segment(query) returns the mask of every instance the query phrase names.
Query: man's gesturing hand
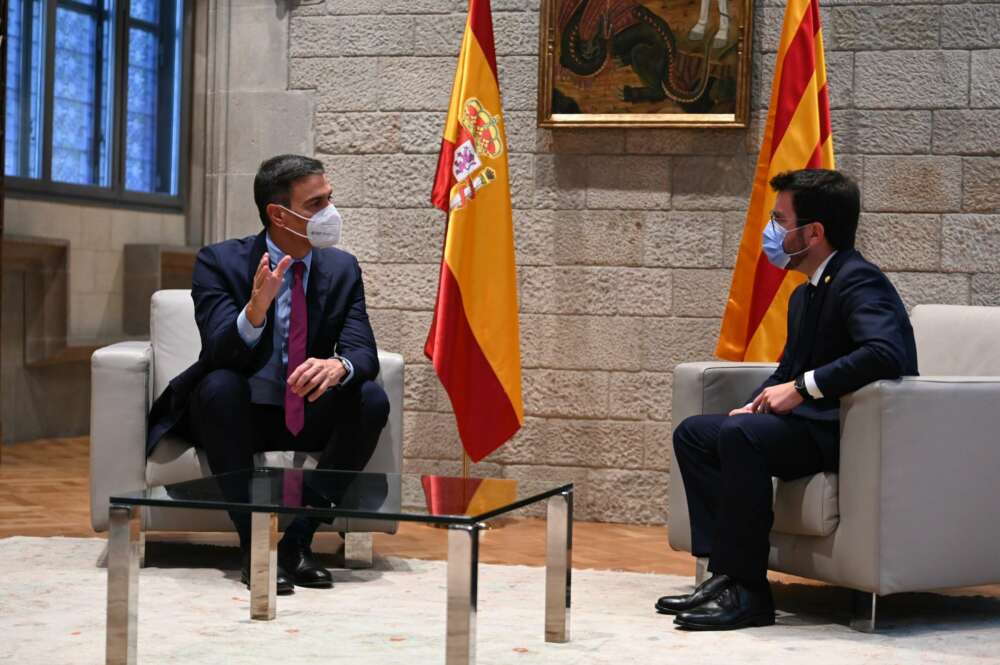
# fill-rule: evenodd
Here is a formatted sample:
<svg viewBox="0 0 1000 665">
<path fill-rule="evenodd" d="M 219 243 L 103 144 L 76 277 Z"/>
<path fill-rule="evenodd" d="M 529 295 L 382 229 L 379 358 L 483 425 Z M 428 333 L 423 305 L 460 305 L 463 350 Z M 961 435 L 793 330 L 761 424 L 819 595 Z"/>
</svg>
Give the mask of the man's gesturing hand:
<svg viewBox="0 0 1000 665">
<path fill-rule="evenodd" d="M 246 317 L 254 327 L 260 327 L 264 321 L 267 311 L 277 294 L 282 284 L 285 273 L 292 262 L 291 256 L 284 256 L 272 272 L 270 268 L 269 255 L 265 252 L 262 256 L 255 274 L 251 296 L 246 308 Z"/>
<path fill-rule="evenodd" d="M 307 397 L 310 402 L 319 398 L 326 390 L 339 384 L 347 373 L 345 366 L 340 360 L 334 358 L 324 359 L 308 358 L 297 367 L 288 378 L 287 382 L 293 392 L 301 397 Z"/>
<path fill-rule="evenodd" d="M 802 397 L 794 387 L 793 381 L 766 388 L 757 396 L 751 405 L 751 412 L 756 413 L 772 413 L 781 415 L 788 413 L 804 401 Z"/>
</svg>

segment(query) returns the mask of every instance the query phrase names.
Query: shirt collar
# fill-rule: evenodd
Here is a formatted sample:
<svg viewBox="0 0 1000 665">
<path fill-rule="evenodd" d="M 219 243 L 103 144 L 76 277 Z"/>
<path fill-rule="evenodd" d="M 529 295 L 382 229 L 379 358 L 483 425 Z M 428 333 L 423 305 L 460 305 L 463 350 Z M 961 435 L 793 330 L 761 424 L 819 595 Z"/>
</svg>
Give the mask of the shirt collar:
<svg viewBox="0 0 1000 665">
<path fill-rule="evenodd" d="M 824 271 L 830 261 L 835 255 L 838 252 L 835 250 L 822 262 L 812 274 L 809 279 L 810 283 L 814 286 L 818 286 Z"/>
<path fill-rule="evenodd" d="M 269 233 L 265 232 L 266 242 L 272 268 L 278 264 L 285 255 L 285 254 L 273 241 Z M 308 273 L 311 267 L 312 250 L 299 260 L 305 265 L 305 272 Z M 290 272 L 286 274 L 292 274 Z"/>
</svg>

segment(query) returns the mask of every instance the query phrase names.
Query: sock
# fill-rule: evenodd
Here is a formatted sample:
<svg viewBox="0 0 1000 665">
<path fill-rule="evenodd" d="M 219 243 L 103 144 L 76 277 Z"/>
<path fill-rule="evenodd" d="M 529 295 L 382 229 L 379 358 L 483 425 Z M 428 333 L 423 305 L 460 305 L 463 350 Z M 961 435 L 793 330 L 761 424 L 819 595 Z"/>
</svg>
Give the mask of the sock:
<svg viewBox="0 0 1000 665">
<path fill-rule="evenodd" d="M 251 545 L 251 533 L 250 516 L 245 513 L 230 512 L 230 516 L 235 526 L 239 539 L 239 546 L 242 552 L 249 552 Z"/>
<path fill-rule="evenodd" d="M 287 541 L 291 543 L 295 543 L 302 547 L 308 547 L 311 543 L 319 524 L 317 520 L 310 518 L 300 516 L 295 518 L 285 531 L 281 542 Z"/>
</svg>

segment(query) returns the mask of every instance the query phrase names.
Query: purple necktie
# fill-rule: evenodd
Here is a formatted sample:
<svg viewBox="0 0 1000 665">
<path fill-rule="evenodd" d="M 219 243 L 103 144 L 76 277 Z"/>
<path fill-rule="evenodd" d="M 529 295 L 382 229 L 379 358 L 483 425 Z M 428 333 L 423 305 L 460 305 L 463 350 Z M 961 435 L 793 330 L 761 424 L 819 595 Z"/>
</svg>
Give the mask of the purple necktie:
<svg viewBox="0 0 1000 665">
<path fill-rule="evenodd" d="M 306 358 L 307 334 L 307 315 L 305 295 L 303 285 L 304 263 L 299 261 L 292 264 L 293 278 L 291 308 L 288 332 L 287 372 L 286 377 L 291 375 L 294 371 Z M 285 419 L 286 427 L 292 435 L 297 436 L 304 427 L 304 399 L 293 392 L 290 386 L 286 384 L 285 401 Z"/>
</svg>

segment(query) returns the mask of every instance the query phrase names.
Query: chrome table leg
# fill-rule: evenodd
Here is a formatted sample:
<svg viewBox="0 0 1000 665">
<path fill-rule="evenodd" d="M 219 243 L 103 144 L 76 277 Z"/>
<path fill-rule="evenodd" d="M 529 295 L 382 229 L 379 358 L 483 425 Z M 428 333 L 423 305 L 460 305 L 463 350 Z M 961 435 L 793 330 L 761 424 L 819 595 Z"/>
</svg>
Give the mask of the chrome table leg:
<svg viewBox="0 0 1000 665">
<path fill-rule="evenodd" d="M 546 571 L 545 622 L 545 642 L 564 643 L 570 641 L 571 573 L 572 552 L 573 494 L 571 490 L 549 498 L 547 509 L 547 548 Z"/>
<path fill-rule="evenodd" d="M 137 661 L 137 604 L 139 561 L 139 541 L 140 529 L 138 509 L 132 506 L 112 505 L 110 509 L 110 530 L 108 542 L 107 575 L 108 585 L 107 596 L 106 651 L 106 665 L 134 665 Z"/>
<path fill-rule="evenodd" d="M 250 584 L 251 590 L 250 618 L 256 620 L 274 620 L 276 613 L 277 534 L 277 515 L 273 513 L 260 513 L 252 512 L 251 537 Z"/>
<path fill-rule="evenodd" d="M 447 592 L 446 647 L 446 665 L 470 665 L 475 662 L 476 622 L 477 603 L 479 531 L 484 527 L 480 524 L 473 525 L 450 525 L 448 535 Z"/>
<path fill-rule="evenodd" d="M 139 568 L 145 567 L 146 563 L 146 532 L 142 525 L 142 521 L 140 517 L 140 523 L 137 546 L 138 550 Z"/>
</svg>

